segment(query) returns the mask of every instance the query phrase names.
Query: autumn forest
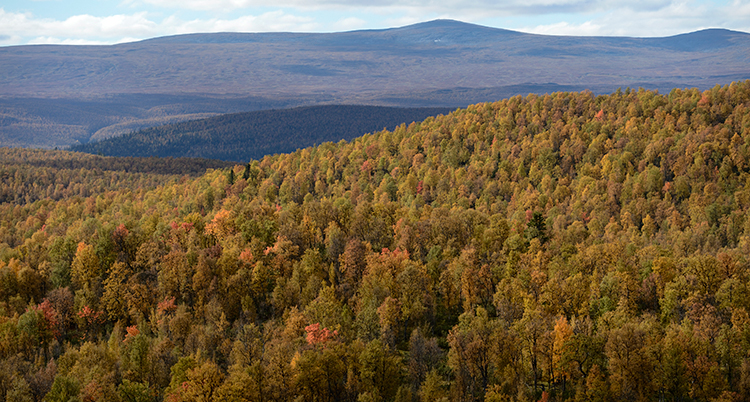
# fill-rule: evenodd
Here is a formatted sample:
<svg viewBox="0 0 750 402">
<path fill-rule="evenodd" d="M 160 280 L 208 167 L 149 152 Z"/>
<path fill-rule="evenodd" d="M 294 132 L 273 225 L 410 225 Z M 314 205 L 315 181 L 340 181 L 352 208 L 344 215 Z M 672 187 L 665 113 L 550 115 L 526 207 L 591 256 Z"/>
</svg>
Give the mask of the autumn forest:
<svg viewBox="0 0 750 402">
<path fill-rule="evenodd" d="M 750 80 L 706 90 L 676 89 L 666 93 L 627 88 L 606 96 L 585 92 L 522 96 L 481 104 L 347 141 L 323 144 L 238 165 L 186 159 L 107 158 L 63 151 L 0 148 L 0 399 L 7 401 L 151 401 L 368 402 L 391 401 L 749 401 L 750 395 Z"/>
</svg>

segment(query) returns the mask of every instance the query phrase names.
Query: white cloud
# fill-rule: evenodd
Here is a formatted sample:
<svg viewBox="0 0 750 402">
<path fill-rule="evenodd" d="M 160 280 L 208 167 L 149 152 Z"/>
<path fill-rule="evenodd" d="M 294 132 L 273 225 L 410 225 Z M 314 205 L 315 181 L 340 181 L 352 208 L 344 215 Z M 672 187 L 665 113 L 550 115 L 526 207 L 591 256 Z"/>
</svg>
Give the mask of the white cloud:
<svg viewBox="0 0 750 402">
<path fill-rule="evenodd" d="M 183 20 L 172 15 L 160 21 L 150 20 L 145 12 L 128 15 L 115 15 L 107 17 L 96 17 L 89 15 L 78 15 L 62 20 L 38 18 L 26 13 L 9 13 L 0 8 L 0 45 L 28 44 L 99 44 L 118 43 L 158 36 L 198 32 L 216 32 L 315 31 L 321 27 L 313 18 L 288 14 L 281 11 L 269 12 L 255 16 L 246 15 L 231 19 L 212 18 L 206 19 Z M 353 26 L 361 22 L 354 20 L 345 20 L 340 24 Z"/>
<path fill-rule="evenodd" d="M 53 44 L 76 45 L 105 45 L 109 42 L 95 41 L 83 39 L 70 39 L 68 38 L 64 39 L 53 37 L 38 37 L 27 41 L 27 44 Z"/>
<path fill-rule="evenodd" d="M 732 21 L 727 23 L 737 27 L 735 28 L 746 32 L 750 32 L 750 0 L 734 0 L 731 5 L 725 6 L 721 15 L 726 15 Z"/>
<path fill-rule="evenodd" d="M 601 35 L 602 27 L 590 21 L 588 21 L 581 24 L 573 24 L 566 22 L 561 22 L 548 25 L 541 25 L 531 28 L 524 29 L 523 31 L 533 33 L 551 35 L 561 35 L 584 36 L 592 36 Z"/>
<path fill-rule="evenodd" d="M 78 15 L 70 17 L 65 20 L 57 20 L 44 18 L 38 19 L 27 13 L 9 13 L 0 8 L 0 35 L 5 35 L 13 37 L 33 37 L 42 40 L 53 40 L 57 37 L 80 38 L 79 40 L 93 40 L 85 38 L 115 38 L 125 36 L 146 36 L 157 31 L 157 24 L 145 18 L 145 12 L 131 15 L 117 15 L 106 17 L 96 17 L 88 15 Z"/>
<path fill-rule="evenodd" d="M 750 15 L 750 1 L 746 0 L 734 0 L 728 8 L 735 12 L 736 12 L 743 16 L 747 16 Z"/>
<path fill-rule="evenodd" d="M 743 30 L 742 26 L 732 22 L 727 17 L 731 12 L 722 13 L 705 5 L 687 0 L 683 1 L 675 1 L 658 10 L 650 10 L 646 8 L 635 10 L 628 7 L 624 7 L 593 15 L 586 21 L 573 23 L 564 21 L 550 24 L 525 27 L 518 29 L 525 32 L 560 35 L 611 36 L 662 37 L 714 27 L 722 27 Z"/>
<path fill-rule="evenodd" d="M 284 13 L 280 11 L 275 11 L 256 16 L 249 15 L 240 17 L 233 19 L 219 19 L 215 18 L 204 20 L 199 20 L 183 21 L 178 18 L 173 16 L 164 20 L 160 27 L 160 30 L 172 34 L 178 34 L 200 32 L 254 32 L 277 31 L 291 31 L 302 32 L 316 30 L 318 27 L 316 23 L 311 17 L 301 17 Z"/>
<path fill-rule="evenodd" d="M 216 10 L 220 11 L 233 10 L 252 7 L 258 5 L 249 0 L 143 0 L 144 3 L 164 8 L 173 9 L 185 9 L 206 11 L 207 10 Z"/>
<path fill-rule="evenodd" d="M 710 27 L 711 17 L 707 17 L 711 12 L 704 6 L 686 1 L 672 3 L 669 7 L 658 11 L 648 11 L 618 10 L 606 14 L 596 22 L 602 26 L 602 33 L 606 35 L 652 37 L 673 35 Z"/>
<path fill-rule="evenodd" d="M 16 44 L 23 43 L 23 38 L 19 36 L 15 35 L 0 35 L 0 46 L 12 45 Z"/>
<path fill-rule="evenodd" d="M 360 29 L 366 26 L 367 22 L 362 19 L 354 17 L 350 17 L 346 18 L 336 21 L 333 25 L 331 30 L 339 32 L 342 31 L 350 31 Z"/>
<path fill-rule="evenodd" d="M 273 3 L 273 7 L 309 10 L 331 9 L 344 10 L 360 10 L 364 8 L 374 9 L 378 8 L 396 10 L 405 8 L 422 10 L 422 12 L 443 13 L 453 14 L 468 10 L 478 11 L 482 10 L 493 15 L 518 15 L 525 14 L 532 15 L 569 12 L 592 12 L 614 8 L 627 8 L 635 10 L 657 10 L 665 7 L 673 0 L 611 0 L 607 1 L 585 0 L 511 0 L 507 1 L 485 0 L 476 0 L 469 2 L 462 0 L 445 0 L 441 1 L 429 0 L 278 0 Z M 182 9 L 223 12 L 242 9 L 268 7 L 270 3 L 266 0 L 140 0 L 142 3 L 166 9 Z M 139 0 L 127 0 L 131 4 L 137 3 Z"/>
</svg>

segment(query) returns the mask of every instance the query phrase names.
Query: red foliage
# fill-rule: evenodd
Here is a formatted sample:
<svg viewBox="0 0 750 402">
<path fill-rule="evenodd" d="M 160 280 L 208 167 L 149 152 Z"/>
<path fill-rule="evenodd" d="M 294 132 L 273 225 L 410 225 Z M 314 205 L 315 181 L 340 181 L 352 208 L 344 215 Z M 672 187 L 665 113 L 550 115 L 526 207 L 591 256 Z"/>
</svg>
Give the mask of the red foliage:
<svg viewBox="0 0 750 402">
<path fill-rule="evenodd" d="M 59 337 L 61 335 L 59 329 L 59 324 L 57 320 L 58 313 L 57 312 L 49 301 L 49 300 L 45 298 L 42 303 L 37 306 L 37 310 L 42 313 L 47 323 L 48 329 L 52 331 L 52 332 L 55 337 Z"/>
<path fill-rule="evenodd" d="M 160 313 L 170 313 L 176 310 L 178 308 L 177 307 L 175 303 L 176 298 L 174 297 L 169 298 L 165 297 L 165 299 L 157 304 L 157 311 Z"/>
<path fill-rule="evenodd" d="M 406 250 L 402 250 L 398 247 L 397 247 L 392 251 L 391 251 L 387 248 L 383 248 L 381 251 L 381 256 L 383 257 L 387 257 L 389 256 L 394 258 L 400 261 L 408 260 L 409 258 L 409 252 Z"/>
<path fill-rule="evenodd" d="M 583 211 L 582 215 L 581 213 L 581 218 L 584 224 L 588 224 L 588 222 L 592 219 L 586 211 Z"/>
<path fill-rule="evenodd" d="M 124 239 L 129 233 L 129 231 L 124 224 L 120 224 L 113 232 L 113 237 L 116 241 L 120 241 Z"/>
<path fill-rule="evenodd" d="M 306 338 L 309 345 L 323 345 L 327 342 L 333 340 L 338 336 L 338 330 L 331 331 L 325 327 L 321 329 L 320 323 L 316 323 L 309 325 L 305 328 L 306 334 L 307 332 Z"/>
<path fill-rule="evenodd" d="M 191 231 L 194 227 L 194 223 L 190 222 L 182 222 L 181 224 L 174 221 L 173 221 L 169 224 L 172 229 L 172 230 L 176 231 L 180 230 L 186 232 L 186 233 Z"/>
<path fill-rule="evenodd" d="M 244 262 L 250 264 L 252 264 L 254 258 L 252 252 L 250 248 L 247 248 L 240 253 L 239 259 Z"/>
<path fill-rule="evenodd" d="M 703 107 L 709 105 L 710 101 L 710 100 L 709 96 L 707 92 L 704 92 L 701 97 L 697 105 Z"/>
<path fill-rule="evenodd" d="M 125 338 L 123 342 L 127 343 L 137 336 L 140 332 L 135 324 L 132 326 L 126 327 L 126 333 Z"/>
<path fill-rule="evenodd" d="M 34 310 L 42 314 L 44 318 L 44 322 L 45 330 L 52 334 L 56 338 L 60 336 L 59 325 L 57 318 L 58 314 L 48 299 L 45 298 L 42 303 L 38 304 L 37 306 L 33 306 L 29 307 L 29 310 Z"/>
<path fill-rule="evenodd" d="M 79 318 L 83 319 L 87 324 L 97 324 L 103 322 L 104 316 L 104 311 L 97 311 L 92 309 L 86 304 L 78 314 Z"/>
<path fill-rule="evenodd" d="M 370 174 L 374 168 L 373 163 L 372 164 L 369 160 L 365 160 L 361 167 L 361 171 L 365 173 Z"/>
</svg>

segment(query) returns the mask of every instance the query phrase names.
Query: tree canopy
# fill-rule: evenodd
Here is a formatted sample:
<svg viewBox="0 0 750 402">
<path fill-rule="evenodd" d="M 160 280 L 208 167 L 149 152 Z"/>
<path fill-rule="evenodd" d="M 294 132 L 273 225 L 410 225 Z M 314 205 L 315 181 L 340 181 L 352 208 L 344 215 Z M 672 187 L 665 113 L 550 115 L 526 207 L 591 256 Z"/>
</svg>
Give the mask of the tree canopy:
<svg viewBox="0 0 750 402">
<path fill-rule="evenodd" d="M 0 203 L 0 396 L 6 400 L 235 401 L 326 401 L 747 400 L 750 396 L 750 219 L 750 80 L 704 91 L 675 89 L 668 94 L 628 89 L 600 97 L 587 92 L 521 96 L 480 105 L 343 142 L 324 144 L 190 177 L 123 172 L 112 178 L 83 169 L 68 172 L 80 190 L 59 198 L 34 180 L 58 180 L 58 167 L 39 172 L 40 177 L 3 174 L 3 189 L 21 186 L 30 196 Z"/>
</svg>

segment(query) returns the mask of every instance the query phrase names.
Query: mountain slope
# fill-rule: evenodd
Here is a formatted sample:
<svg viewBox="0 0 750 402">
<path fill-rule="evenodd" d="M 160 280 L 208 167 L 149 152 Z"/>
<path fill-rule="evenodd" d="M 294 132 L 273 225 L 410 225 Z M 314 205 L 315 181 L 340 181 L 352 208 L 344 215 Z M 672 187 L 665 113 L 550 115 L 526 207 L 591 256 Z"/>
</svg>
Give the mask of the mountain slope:
<svg viewBox="0 0 750 402">
<path fill-rule="evenodd" d="M 184 35 L 109 46 L 24 46 L 1 48 L 0 84 L 6 95 L 37 95 L 64 96 L 73 93 L 91 96 L 120 93 L 252 94 L 260 97 L 271 92 L 293 94 L 326 93 L 343 100 L 365 93 L 371 100 L 398 91 L 461 87 L 484 88 L 532 82 L 614 87 L 630 85 L 634 82 L 655 82 L 670 80 L 678 71 L 684 85 L 716 85 L 707 77 L 733 74 L 735 79 L 746 78 L 750 35 L 732 31 L 707 31 L 665 38 L 574 37 L 534 35 L 450 21 L 435 21 L 396 29 L 322 34 L 289 33 L 203 34 Z"/>
<path fill-rule="evenodd" d="M 448 113 L 451 109 L 441 108 L 394 108 L 388 107 L 327 105 L 232 114 L 205 119 L 157 127 L 94 143 L 72 146 L 71 150 L 111 156 L 150 156 L 197 157 L 245 162 L 270 154 L 286 152 L 329 141 L 350 140 L 363 134 L 378 131 L 386 128 L 392 129 L 399 125 L 423 120 L 429 116 Z"/>
<path fill-rule="evenodd" d="M 551 92 L 557 87 L 572 90 L 590 89 L 596 93 L 610 93 L 619 87 L 643 87 L 665 91 L 675 87 L 696 87 L 703 89 L 750 77 L 750 34 L 721 30 L 710 30 L 664 38 L 578 37 L 534 35 L 446 20 L 438 20 L 399 28 L 335 33 L 224 33 L 183 35 L 109 46 L 21 46 L 0 48 L 0 85 L 3 89 L 0 110 L 0 143 L 23 145 L 25 128 L 39 133 L 25 144 L 59 146 L 88 141 L 98 130 L 116 125 L 153 124 L 154 116 L 150 109 L 116 113 L 118 107 L 145 95 L 164 98 L 155 106 L 167 116 L 183 116 L 188 108 L 194 113 L 223 113 L 315 104 L 366 104 L 392 106 L 460 106 L 538 91 Z M 39 106 L 22 106 L 13 102 L 24 97 L 26 105 L 34 99 L 56 99 L 87 113 L 99 113 L 91 102 L 101 101 L 111 106 L 106 119 L 96 119 L 98 124 L 68 123 L 63 111 L 49 119 L 36 118 Z M 234 107 L 248 97 L 266 101 L 239 109 Z M 57 138 L 45 140 L 45 124 Z M 449 104 L 434 94 L 443 93 Z"/>
</svg>

